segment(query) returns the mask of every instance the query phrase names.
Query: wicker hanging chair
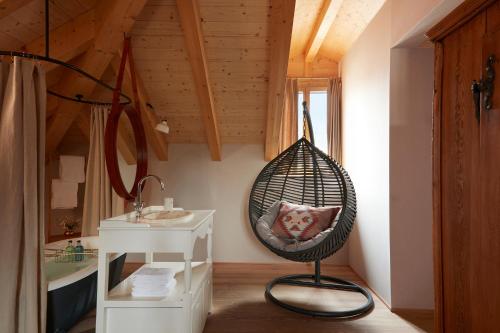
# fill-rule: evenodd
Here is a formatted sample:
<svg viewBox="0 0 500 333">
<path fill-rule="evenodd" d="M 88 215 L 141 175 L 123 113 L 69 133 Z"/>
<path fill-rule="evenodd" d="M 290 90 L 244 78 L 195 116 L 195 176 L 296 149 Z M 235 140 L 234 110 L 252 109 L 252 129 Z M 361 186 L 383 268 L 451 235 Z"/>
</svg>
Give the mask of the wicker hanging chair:
<svg viewBox="0 0 500 333">
<path fill-rule="evenodd" d="M 303 262 L 316 262 L 315 275 L 302 274 L 279 277 L 268 284 L 266 288 L 266 296 L 275 303 L 287 309 L 307 315 L 340 318 L 350 318 L 362 315 L 371 310 L 373 306 L 373 300 L 371 294 L 365 289 L 353 283 L 333 277 L 320 275 L 320 261 L 330 256 L 339 250 L 345 243 L 353 226 L 356 214 L 356 196 L 353 184 L 348 174 L 337 162 L 333 160 L 315 146 L 310 116 L 304 101 L 304 136 L 269 163 L 259 174 L 252 188 L 249 201 L 249 214 L 252 228 L 258 239 L 270 250 L 279 256 L 289 260 Z M 318 243 L 303 249 L 299 248 L 289 251 L 266 240 L 258 231 L 258 221 L 273 204 L 282 200 L 292 203 L 312 206 L 316 207 L 337 206 L 341 207 L 337 223 Z M 367 300 L 365 304 L 353 310 L 341 311 L 316 311 L 283 302 L 273 296 L 271 290 L 276 284 L 281 284 L 351 291 L 363 294 Z M 310 141 L 305 136 L 308 129 Z"/>
</svg>

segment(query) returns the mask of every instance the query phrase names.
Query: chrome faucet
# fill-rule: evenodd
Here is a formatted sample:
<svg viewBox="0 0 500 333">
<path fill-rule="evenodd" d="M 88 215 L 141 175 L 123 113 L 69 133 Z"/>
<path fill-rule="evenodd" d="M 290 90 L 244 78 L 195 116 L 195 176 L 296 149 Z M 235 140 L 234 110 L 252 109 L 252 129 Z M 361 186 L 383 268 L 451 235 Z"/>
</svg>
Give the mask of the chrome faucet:
<svg viewBox="0 0 500 333">
<path fill-rule="evenodd" d="M 161 192 L 165 190 L 165 185 L 162 179 L 159 177 L 155 175 L 147 175 L 139 180 L 138 185 L 137 191 L 137 195 L 134 204 L 134 208 L 137 220 L 141 218 L 142 216 L 142 211 L 144 206 L 144 202 L 142 200 L 142 187 L 144 183 L 147 179 L 152 178 L 156 179 L 160 184 L 161 188 Z"/>
</svg>

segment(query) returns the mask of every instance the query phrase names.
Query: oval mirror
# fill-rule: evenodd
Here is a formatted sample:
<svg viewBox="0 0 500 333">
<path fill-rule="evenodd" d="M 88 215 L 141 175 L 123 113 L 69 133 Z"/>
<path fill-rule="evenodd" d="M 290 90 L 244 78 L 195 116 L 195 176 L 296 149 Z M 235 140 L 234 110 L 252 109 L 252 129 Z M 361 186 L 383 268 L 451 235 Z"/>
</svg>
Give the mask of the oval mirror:
<svg viewBox="0 0 500 333">
<path fill-rule="evenodd" d="M 136 143 L 132 126 L 130 119 L 125 112 L 122 112 L 119 118 L 117 134 L 117 141 L 118 159 L 119 171 L 124 185 L 127 192 L 131 193 L 134 183 L 135 175 L 137 168 L 137 152 Z"/>
<path fill-rule="evenodd" d="M 147 145 L 145 133 L 140 115 L 132 105 L 120 105 L 113 108 L 108 118 L 105 133 L 105 151 L 107 168 L 111 184 L 118 195 L 129 201 L 133 201 L 137 195 L 137 184 L 141 178 L 147 175 Z M 129 150 L 128 155 L 124 158 L 130 162 L 135 159 L 136 163 L 134 180 L 132 184 L 130 182 L 131 174 L 133 171 L 133 167 L 124 163 L 120 163 L 120 158 L 118 152 L 119 147 L 127 143 L 135 142 L 135 151 Z M 132 137 L 125 135 L 118 136 L 119 129 L 124 129 L 122 133 L 130 129 L 129 133 L 133 133 Z"/>
</svg>

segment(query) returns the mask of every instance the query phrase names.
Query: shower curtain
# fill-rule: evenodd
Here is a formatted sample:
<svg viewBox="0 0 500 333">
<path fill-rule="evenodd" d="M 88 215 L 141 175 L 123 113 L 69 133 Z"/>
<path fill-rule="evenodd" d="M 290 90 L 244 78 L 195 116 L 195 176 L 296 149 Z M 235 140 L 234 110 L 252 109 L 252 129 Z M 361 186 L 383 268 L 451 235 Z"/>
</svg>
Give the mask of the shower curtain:
<svg viewBox="0 0 500 333">
<path fill-rule="evenodd" d="M 300 106 L 298 106 L 298 94 L 297 79 L 293 78 L 287 78 L 286 82 L 285 91 L 285 100 L 283 109 L 283 113 L 280 131 L 279 153 L 284 151 L 298 139 L 297 126 L 298 111 Z"/>
<path fill-rule="evenodd" d="M 342 85 L 341 78 L 334 78 L 329 80 L 328 95 L 327 127 L 328 147 L 328 155 L 340 163 L 342 163 L 342 144 L 341 140 L 342 136 L 341 129 L 341 105 Z"/>
<path fill-rule="evenodd" d="M 45 74 L 40 65 L 31 61 L 13 57 L 12 61 L 2 58 L 0 69 L 0 179 L 1 189 L 0 206 L 0 332 L 11 332 L 22 333 L 45 332 L 46 303 L 47 287 L 44 272 L 44 193 L 46 85 Z"/>
<path fill-rule="evenodd" d="M 104 135 L 107 117 L 109 112 L 109 107 L 93 105 L 91 109 L 90 140 L 89 154 L 87 165 L 85 191 L 83 212 L 82 225 L 82 236 L 89 236 L 98 234 L 97 230 L 100 220 L 124 213 L 124 201 L 114 191 L 111 186 L 106 167 L 104 149 Z"/>
</svg>

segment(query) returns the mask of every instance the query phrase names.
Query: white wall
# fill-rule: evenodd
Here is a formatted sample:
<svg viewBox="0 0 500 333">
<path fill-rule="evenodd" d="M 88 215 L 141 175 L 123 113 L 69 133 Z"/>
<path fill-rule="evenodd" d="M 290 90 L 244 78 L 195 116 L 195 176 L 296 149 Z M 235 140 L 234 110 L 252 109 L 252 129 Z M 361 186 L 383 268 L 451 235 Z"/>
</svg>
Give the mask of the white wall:
<svg viewBox="0 0 500 333">
<path fill-rule="evenodd" d="M 342 64 L 343 96 L 342 94 L 343 110 L 342 124 L 343 130 L 343 163 L 352 178 L 357 193 L 358 207 L 357 221 L 349 241 L 349 264 L 370 286 L 374 291 L 388 303 L 390 303 L 390 260 L 389 227 L 389 86 L 390 64 L 390 2 L 385 4 L 344 58 Z"/>
<path fill-rule="evenodd" d="M 417 49 L 403 48 L 395 48 L 391 50 L 390 109 L 390 229 L 392 308 L 410 308 L 433 309 L 432 220 L 432 126 L 433 74 L 434 51 L 428 48 Z"/>
<path fill-rule="evenodd" d="M 166 179 L 166 193 L 160 192 L 158 185 L 151 182 L 145 189 L 147 204 L 162 204 L 164 196 L 170 196 L 174 198 L 175 205 L 187 209 L 216 209 L 214 232 L 214 262 L 287 262 L 272 253 L 259 243 L 253 233 L 248 220 L 248 198 L 252 184 L 259 173 L 266 164 L 263 158 L 263 145 L 253 145 L 227 144 L 223 145 L 223 160 L 219 162 L 211 161 L 207 146 L 202 144 L 170 144 L 169 149 L 169 161 L 163 162 L 154 159 L 150 160 L 149 173 L 155 174 Z M 329 263 L 346 265 L 348 261 L 346 247 L 330 259 Z M 203 241 L 199 249 L 202 249 Z"/>
<path fill-rule="evenodd" d="M 391 50 L 396 44 L 411 48 L 420 47 L 425 39 L 423 33 L 458 5 L 463 0 L 388 0 L 342 60 L 343 100 L 343 146 L 345 166 L 353 178 L 359 200 L 357 224 L 349 243 L 349 263 L 353 268 L 387 304 L 395 308 L 432 308 L 432 243 L 430 189 L 432 180 L 430 170 L 430 124 L 432 112 L 432 50 Z"/>
</svg>

